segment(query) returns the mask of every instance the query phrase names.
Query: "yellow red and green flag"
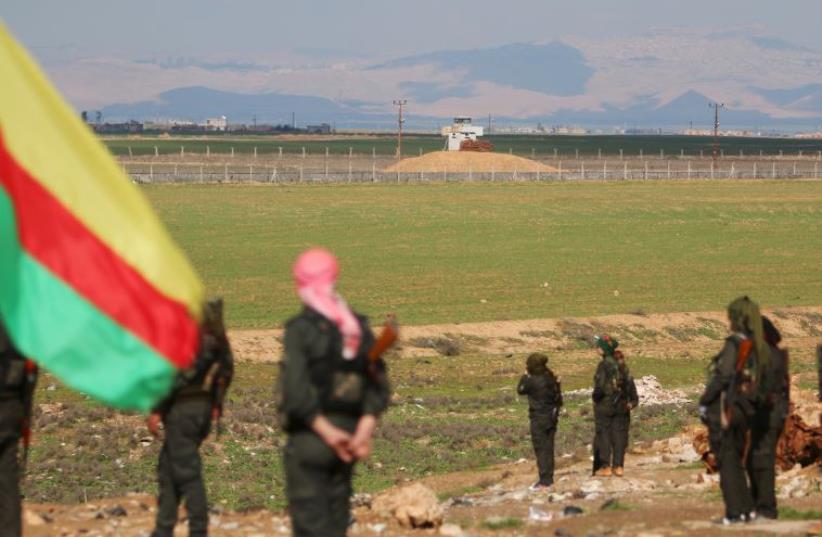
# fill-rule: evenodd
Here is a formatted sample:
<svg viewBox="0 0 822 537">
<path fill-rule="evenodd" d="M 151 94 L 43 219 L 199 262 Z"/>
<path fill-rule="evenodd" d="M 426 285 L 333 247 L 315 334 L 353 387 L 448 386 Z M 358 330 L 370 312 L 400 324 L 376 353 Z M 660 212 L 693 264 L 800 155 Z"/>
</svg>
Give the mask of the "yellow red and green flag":
<svg viewBox="0 0 822 537">
<path fill-rule="evenodd" d="M 0 21 L 0 316 L 17 347 L 73 388 L 119 408 L 146 410 L 167 394 L 178 369 L 189 367 L 197 350 L 203 286 L 184 255 L 173 242 L 137 186 L 132 183 L 100 141 L 65 102 L 31 58 Z"/>
</svg>

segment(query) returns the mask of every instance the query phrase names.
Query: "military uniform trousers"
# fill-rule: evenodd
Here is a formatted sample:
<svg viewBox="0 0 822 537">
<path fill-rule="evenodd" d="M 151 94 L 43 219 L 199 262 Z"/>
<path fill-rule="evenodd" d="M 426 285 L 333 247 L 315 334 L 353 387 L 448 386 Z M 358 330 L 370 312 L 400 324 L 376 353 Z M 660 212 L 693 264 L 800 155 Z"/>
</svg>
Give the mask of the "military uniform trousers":
<svg viewBox="0 0 822 537">
<path fill-rule="evenodd" d="M 554 443 L 557 426 L 557 421 L 552 414 L 546 415 L 537 414 L 530 417 L 530 432 L 537 463 L 539 478 L 539 482 L 546 485 L 553 484 L 554 464 Z"/>
<path fill-rule="evenodd" d="M 18 445 L 20 437 L 20 426 L 23 415 L 23 405 L 18 399 L 0 400 L 0 536 L 17 537 L 21 535 L 21 513 L 20 470 L 18 460 Z"/>
<path fill-rule="evenodd" d="M 195 397 L 175 401 L 164 418 L 165 440 L 161 451 L 158 468 L 159 491 L 156 533 L 157 537 L 170 537 L 177 522 L 179 503 L 185 498 L 189 527 L 189 535 L 193 537 L 205 537 L 208 531 L 208 506 L 202 474 L 202 463 L 198 448 L 209 433 L 211 423 L 211 400 L 207 397 Z"/>
<path fill-rule="evenodd" d="M 600 412 L 595 412 L 595 440 L 594 445 L 595 471 L 600 468 L 615 467 L 622 467 L 624 463 L 624 456 L 627 445 L 628 429 L 630 419 L 629 415 L 623 415 L 619 413 Z"/>
<path fill-rule="evenodd" d="M 754 417 L 751 430 L 751 444 L 746 467 L 750 481 L 751 491 L 754 506 L 758 514 L 770 518 L 777 518 L 778 514 L 775 493 L 776 446 L 784 426 L 783 414 L 779 409 L 759 411 Z"/>
<path fill-rule="evenodd" d="M 743 459 L 748 428 L 747 418 L 743 417 L 743 410 L 736 406 L 730 426 L 723 431 L 719 454 L 720 485 L 726 509 L 726 517 L 733 518 L 747 515 L 753 510 L 754 506 L 743 463 Z"/>
<path fill-rule="evenodd" d="M 291 433 L 284 451 L 284 464 L 286 476 L 286 489 L 294 537 L 345 537 L 350 520 L 350 497 L 352 493 L 352 484 L 353 464 L 347 464 L 338 459 L 332 450 L 312 430 Z"/>
</svg>

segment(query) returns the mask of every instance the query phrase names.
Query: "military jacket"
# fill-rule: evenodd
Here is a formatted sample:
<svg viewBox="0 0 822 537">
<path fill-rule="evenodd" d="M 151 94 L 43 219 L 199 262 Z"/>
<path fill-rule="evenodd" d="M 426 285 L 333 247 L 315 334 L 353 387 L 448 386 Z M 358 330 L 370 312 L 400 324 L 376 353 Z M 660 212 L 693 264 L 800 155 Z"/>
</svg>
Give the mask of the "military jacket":
<svg viewBox="0 0 822 537">
<path fill-rule="evenodd" d="M 517 387 L 517 393 L 520 395 L 527 395 L 529 404 L 529 416 L 542 415 L 555 415 L 555 410 L 563 405 L 563 401 L 560 384 L 557 378 L 549 368 L 545 373 L 534 375 L 523 375 L 520 380 Z"/>
<path fill-rule="evenodd" d="M 390 393 L 384 361 L 380 360 L 373 365 L 368 358 L 368 352 L 374 343 L 374 336 L 365 317 L 356 315 L 362 329 L 362 335 L 360 347 L 354 359 L 348 361 L 342 356 L 343 338 L 336 325 L 311 308 L 305 307 L 302 312 L 286 324 L 284 346 L 284 357 L 281 363 L 280 386 L 280 411 L 286 430 L 293 431 L 307 429 L 318 414 L 329 415 L 344 415 L 354 419 L 366 414 L 379 415 L 384 411 L 389 403 Z"/>
</svg>

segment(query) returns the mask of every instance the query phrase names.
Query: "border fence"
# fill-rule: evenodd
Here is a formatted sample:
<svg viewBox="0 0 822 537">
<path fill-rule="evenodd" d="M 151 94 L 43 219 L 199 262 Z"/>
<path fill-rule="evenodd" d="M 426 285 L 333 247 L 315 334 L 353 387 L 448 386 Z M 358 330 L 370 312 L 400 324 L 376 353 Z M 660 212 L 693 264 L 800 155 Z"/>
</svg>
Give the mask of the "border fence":
<svg viewBox="0 0 822 537">
<path fill-rule="evenodd" d="M 588 181 L 724 179 L 822 179 L 822 160 L 814 158 L 794 159 L 693 159 L 579 159 L 564 160 L 542 159 L 536 161 L 545 166 L 545 171 L 489 170 L 474 171 L 470 168 L 452 169 L 445 167 L 423 171 L 385 171 L 397 160 L 390 158 L 291 158 L 279 160 L 223 159 L 182 160 L 124 160 L 120 162 L 125 172 L 135 181 L 141 183 L 248 183 L 338 183 L 443 182 Z"/>
</svg>

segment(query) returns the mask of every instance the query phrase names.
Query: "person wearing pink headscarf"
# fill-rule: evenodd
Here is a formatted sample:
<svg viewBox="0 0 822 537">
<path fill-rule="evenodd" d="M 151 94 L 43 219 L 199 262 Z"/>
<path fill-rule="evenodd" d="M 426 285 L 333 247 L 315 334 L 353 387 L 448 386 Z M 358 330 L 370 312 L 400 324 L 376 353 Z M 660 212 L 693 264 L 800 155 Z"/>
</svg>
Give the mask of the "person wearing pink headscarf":
<svg viewBox="0 0 822 537">
<path fill-rule="evenodd" d="M 293 275 L 303 310 L 286 324 L 280 380 L 281 403 L 280 411 L 288 437 L 284 453 L 287 498 L 294 536 L 345 536 L 350 519 L 351 481 L 354 463 L 370 455 L 372 438 L 379 416 L 387 407 L 390 395 L 384 365 L 381 360 L 373 368 L 367 354 L 375 341 L 366 318 L 353 311 L 336 290 L 340 266 L 334 255 L 324 249 L 314 248 L 301 253 L 293 267 Z"/>
</svg>

